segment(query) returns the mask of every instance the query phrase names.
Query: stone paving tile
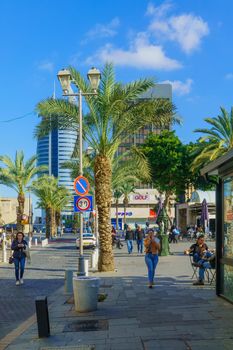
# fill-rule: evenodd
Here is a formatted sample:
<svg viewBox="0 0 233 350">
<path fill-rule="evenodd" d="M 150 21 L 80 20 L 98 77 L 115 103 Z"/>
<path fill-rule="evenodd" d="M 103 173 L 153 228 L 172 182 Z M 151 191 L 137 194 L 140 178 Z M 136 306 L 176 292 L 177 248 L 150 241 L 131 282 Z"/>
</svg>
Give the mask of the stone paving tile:
<svg viewBox="0 0 233 350">
<path fill-rule="evenodd" d="M 96 273 L 93 275 L 101 277 L 101 285 L 112 286 L 111 288 L 102 288 L 108 295 L 106 301 L 98 304 L 98 310 L 90 313 L 81 314 L 74 311 L 74 305 L 65 303 L 69 296 L 64 296 L 61 289 L 50 294 L 49 301 L 51 305 L 50 313 L 51 337 L 43 340 L 36 338 L 37 329 L 34 325 L 27 331 L 19 337 L 21 343 L 27 346 L 29 341 L 32 346 L 31 350 L 38 349 L 37 345 L 44 346 L 87 344 L 95 343 L 97 350 L 101 350 L 168 349 L 191 349 L 206 350 L 206 344 L 211 341 L 211 350 L 222 342 L 227 350 L 232 350 L 233 306 L 225 301 L 216 297 L 213 288 L 206 285 L 204 288 L 193 287 L 190 279 L 191 273 L 190 266 L 184 264 L 186 257 L 179 255 L 160 258 L 156 279 L 156 286 L 151 290 L 147 289 L 146 272 L 144 258 L 135 255 L 129 256 L 123 252 L 117 253 L 117 272 L 101 274 Z M 77 320 L 89 320 L 108 319 L 110 328 L 106 331 L 84 332 L 63 332 L 65 324 Z M 44 274 L 48 273 L 47 279 L 51 272 L 59 279 L 61 277 L 68 258 L 69 248 L 60 250 L 64 253 L 64 258 L 54 259 L 50 267 L 46 266 Z M 45 253 L 46 259 L 52 258 L 57 248 L 55 247 Z M 174 248 L 184 251 L 184 245 L 178 245 Z M 16 341 L 9 346 L 17 346 Z M 29 293 L 26 293 L 26 298 L 29 298 Z"/>
</svg>

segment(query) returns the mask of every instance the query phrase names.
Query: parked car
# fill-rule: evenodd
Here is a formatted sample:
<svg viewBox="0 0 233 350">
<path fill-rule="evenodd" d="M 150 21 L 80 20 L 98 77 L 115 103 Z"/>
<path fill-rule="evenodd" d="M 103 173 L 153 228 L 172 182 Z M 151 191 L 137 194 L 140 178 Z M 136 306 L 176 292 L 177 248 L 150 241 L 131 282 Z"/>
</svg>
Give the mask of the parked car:
<svg viewBox="0 0 233 350">
<path fill-rule="evenodd" d="M 95 248 L 96 246 L 96 236 L 95 238 L 94 234 L 90 233 L 83 233 L 83 248 Z M 78 237 L 76 240 L 76 248 L 79 249 L 80 241 L 80 240 Z"/>
<path fill-rule="evenodd" d="M 64 229 L 64 233 L 72 233 L 73 231 L 74 230 L 70 227 L 65 227 Z"/>
</svg>

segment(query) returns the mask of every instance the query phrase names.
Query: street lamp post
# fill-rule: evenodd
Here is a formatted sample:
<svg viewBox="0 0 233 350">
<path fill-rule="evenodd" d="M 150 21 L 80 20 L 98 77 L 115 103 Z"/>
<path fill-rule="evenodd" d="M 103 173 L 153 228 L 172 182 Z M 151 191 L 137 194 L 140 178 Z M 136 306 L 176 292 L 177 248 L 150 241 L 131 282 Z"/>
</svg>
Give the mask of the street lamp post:
<svg viewBox="0 0 233 350">
<path fill-rule="evenodd" d="M 83 144 L 82 121 L 82 96 L 93 96 L 97 95 L 97 89 L 100 81 L 101 75 L 99 70 L 95 68 L 91 68 L 88 72 L 87 76 L 90 82 L 93 92 L 83 93 L 80 88 L 78 93 L 69 93 L 72 91 L 70 86 L 72 82 L 71 72 L 67 69 L 60 70 L 57 75 L 62 87 L 63 92 L 63 96 L 68 97 L 74 96 L 78 96 L 79 108 L 79 175 L 83 175 L 83 163 L 82 159 L 83 149 Z M 84 261 L 83 250 L 83 214 L 84 213 L 80 212 L 80 229 L 79 260 L 79 264 L 78 275 L 85 275 Z"/>
</svg>

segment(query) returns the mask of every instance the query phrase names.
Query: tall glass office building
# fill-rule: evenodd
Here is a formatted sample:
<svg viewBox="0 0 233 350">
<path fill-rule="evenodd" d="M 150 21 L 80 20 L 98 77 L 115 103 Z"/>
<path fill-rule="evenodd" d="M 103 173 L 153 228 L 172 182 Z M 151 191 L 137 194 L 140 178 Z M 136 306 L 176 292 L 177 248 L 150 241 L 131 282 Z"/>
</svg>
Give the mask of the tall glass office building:
<svg viewBox="0 0 233 350">
<path fill-rule="evenodd" d="M 68 169 L 63 169 L 61 166 L 63 162 L 70 160 L 74 149 L 77 137 L 77 132 L 68 129 L 62 130 L 57 129 L 52 131 L 49 135 L 38 139 L 37 146 L 37 155 L 38 159 L 37 164 L 40 165 L 44 165 L 48 166 L 48 171 L 44 172 L 46 174 L 52 175 L 58 178 L 60 185 L 63 185 L 67 188 L 73 193 L 73 180 L 71 179 L 70 170 Z M 73 201 L 63 210 L 62 214 L 69 216 L 73 214 Z"/>
<path fill-rule="evenodd" d="M 170 129 L 171 125 L 167 125 L 162 128 L 155 127 L 153 124 L 149 124 L 151 125 L 146 125 L 142 128 L 136 133 L 128 136 L 123 143 L 119 145 L 117 154 L 120 156 L 130 149 L 133 145 L 138 146 L 139 146 L 144 143 L 146 139 L 150 133 L 159 134 L 160 134 L 162 130 L 166 129 Z M 156 84 L 155 87 L 154 87 L 140 97 L 143 99 L 150 99 L 154 98 L 159 99 L 168 100 L 172 103 L 172 85 L 170 84 Z M 151 188 L 151 184 L 145 184 L 140 183 L 136 184 L 137 188 Z"/>
</svg>

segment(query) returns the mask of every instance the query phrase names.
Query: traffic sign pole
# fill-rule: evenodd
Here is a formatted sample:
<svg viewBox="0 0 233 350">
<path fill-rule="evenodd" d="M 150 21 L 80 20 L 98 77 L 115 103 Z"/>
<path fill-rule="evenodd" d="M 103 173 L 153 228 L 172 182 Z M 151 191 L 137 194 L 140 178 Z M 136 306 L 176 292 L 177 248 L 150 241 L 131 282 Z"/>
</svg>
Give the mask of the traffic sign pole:
<svg viewBox="0 0 233 350">
<path fill-rule="evenodd" d="M 82 125 L 82 92 L 80 88 L 79 93 L 79 156 L 80 154 L 79 161 L 79 166 L 80 176 L 84 175 L 83 174 L 83 161 L 82 163 L 83 157 L 83 144 Z M 85 276 L 84 260 L 83 253 L 83 214 L 84 213 L 80 212 L 80 234 L 79 247 L 80 251 L 79 252 L 79 264 L 78 275 L 81 276 Z"/>
</svg>

